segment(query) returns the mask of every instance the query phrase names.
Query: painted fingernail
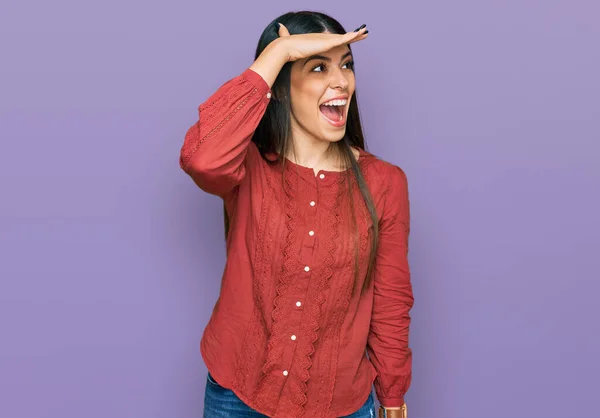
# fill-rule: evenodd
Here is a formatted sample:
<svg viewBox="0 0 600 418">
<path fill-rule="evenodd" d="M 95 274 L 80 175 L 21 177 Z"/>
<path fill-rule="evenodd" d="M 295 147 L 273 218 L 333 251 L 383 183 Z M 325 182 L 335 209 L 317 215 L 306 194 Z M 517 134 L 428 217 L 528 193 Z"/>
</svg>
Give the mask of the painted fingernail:
<svg viewBox="0 0 600 418">
<path fill-rule="evenodd" d="M 278 32 L 280 28 L 280 23 L 278 22 L 274 22 L 274 25 L 273 23 L 276 32 Z"/>
<path fill-rule="evenodd" d="M 356 32 L 357 32 L 363 28 L 366 27 L 366 24 L 361 25 L 359 28 L 358 28 L 353 31 Z"/>
<path fill-rule="evenodd" d="M 369 30 L 367 30 L 363 33 L 366 34 L 370 33 L 369 32 Z"/>
</svg>

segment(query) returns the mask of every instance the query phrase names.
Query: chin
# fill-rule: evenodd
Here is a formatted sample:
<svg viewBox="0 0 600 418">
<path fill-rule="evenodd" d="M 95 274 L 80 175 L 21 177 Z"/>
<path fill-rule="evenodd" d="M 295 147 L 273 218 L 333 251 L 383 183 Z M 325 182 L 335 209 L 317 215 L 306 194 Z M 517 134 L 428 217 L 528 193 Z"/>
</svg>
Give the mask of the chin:
<svg viewBox="0 0 600 418">
<path fill-rule="evenodd" d="M 328 142 L 329 142 L 333 143 L 338 142 L 344 138 L 345 134 L 345 129 L 341 131 L 333 133 L 327 133 L 322 137 Z"/>
</svg>

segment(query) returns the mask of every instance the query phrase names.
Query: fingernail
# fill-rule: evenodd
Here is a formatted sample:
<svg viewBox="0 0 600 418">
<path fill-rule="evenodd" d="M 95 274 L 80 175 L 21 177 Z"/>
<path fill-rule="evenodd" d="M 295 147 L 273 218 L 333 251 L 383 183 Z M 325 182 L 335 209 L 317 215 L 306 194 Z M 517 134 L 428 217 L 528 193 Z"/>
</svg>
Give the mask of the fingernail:
<svg viewBox="0 0 600 418">
<path fill-rule="evenodd" d="M 366 27 L 366 24 L 361 25 L 359 28 L 358 28 L 353 31 L 356 32 L 357 32 L 363 28 Z"/>
<path fill-rule="evenodd" d="M 369 32 L 369 30 L 367 30 L 363 33 L 366 34 L 370 33 Z"/>
<path fill-rule="evenodd" d="M 274 27 L 277 33 L 279 31 L 280 27 L 280 23 L 278 22 L 274 22 Z"/>
</svg>

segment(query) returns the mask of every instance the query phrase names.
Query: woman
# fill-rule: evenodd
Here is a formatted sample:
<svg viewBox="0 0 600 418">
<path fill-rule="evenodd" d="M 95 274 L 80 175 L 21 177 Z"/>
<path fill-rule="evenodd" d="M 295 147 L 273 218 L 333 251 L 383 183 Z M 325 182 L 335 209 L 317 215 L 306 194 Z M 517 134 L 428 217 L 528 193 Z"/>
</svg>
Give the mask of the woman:
<svg viewBox="0 0 600 418">
<path fill-rule="evenodd" d="M 335 19 L 315 11 L 283 14 L 265 29 L 259 41 L 254 62 L 239 75 L 225 83 L 199 107 L 199 119 L 186 133 L 180 156 L 181 167 L 203 191 L 221 197 L 224 203 L 227 257 L 219 296 L 199 346 L 209 372 L 205 395 L 205 417 L 374 417 L 373 383 L 381 406 L 379 416 L 406 417 L 404 396 L 411 382 L 411 350 L 408 345 L 409 314 L 413 301 L 408 262 L 409 207 L 406 175 L 401 169 L 365 151 L 355 89 L 355 78 L 350 45 L 368 38 L 365 25 L 348 34 Z"/>
</svg>

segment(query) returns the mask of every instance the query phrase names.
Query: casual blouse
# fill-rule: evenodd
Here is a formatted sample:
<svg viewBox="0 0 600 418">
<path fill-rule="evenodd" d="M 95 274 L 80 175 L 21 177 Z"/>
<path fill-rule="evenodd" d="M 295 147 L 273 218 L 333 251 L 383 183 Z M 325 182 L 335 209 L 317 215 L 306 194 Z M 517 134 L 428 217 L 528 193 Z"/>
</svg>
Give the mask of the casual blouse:
<svg viewBox="0 0 600 418">
<path fill-rule="evenodd" d="M 413 300 L 408 261 L 409 209 L 407 178 L 402 169 L 361 149 L 358 161 L 373 198 L 379 220 L 379 242 L 373 279 L 365 293 L 360 292 L 367 269 L 372 221 L 357 187 L 353 187 L 356 227 L 352 226 L 347 175 L 354 178 L 351 171 L 318 171 L 287 161 L 285 165 L 267 163 L 251 138 L 271 99 L 271 89 L 259 74 L 249 68 L 223 84 L 198 108 L 199 118 L 187 131 L 180 154 L 179 164 L 201 190 L 222 198 L 230 221 L 229 233 L 226 239 L 227 259 L 222 278 L 220 293 L 200 341 L 200 351 L 207 368 L 218 383 L 231 390 L 251 408 L 270 417 L 337 417 L 351 414 L 364 405 L 374 385 L 379 402 L 386 407 L 401 406 L 411 381 L 411 350 L 408 344 L 410 316 Z M 354 287 L 355 237 L 360 261 L 358 265 L 361 280 Z"/>
</svg>

